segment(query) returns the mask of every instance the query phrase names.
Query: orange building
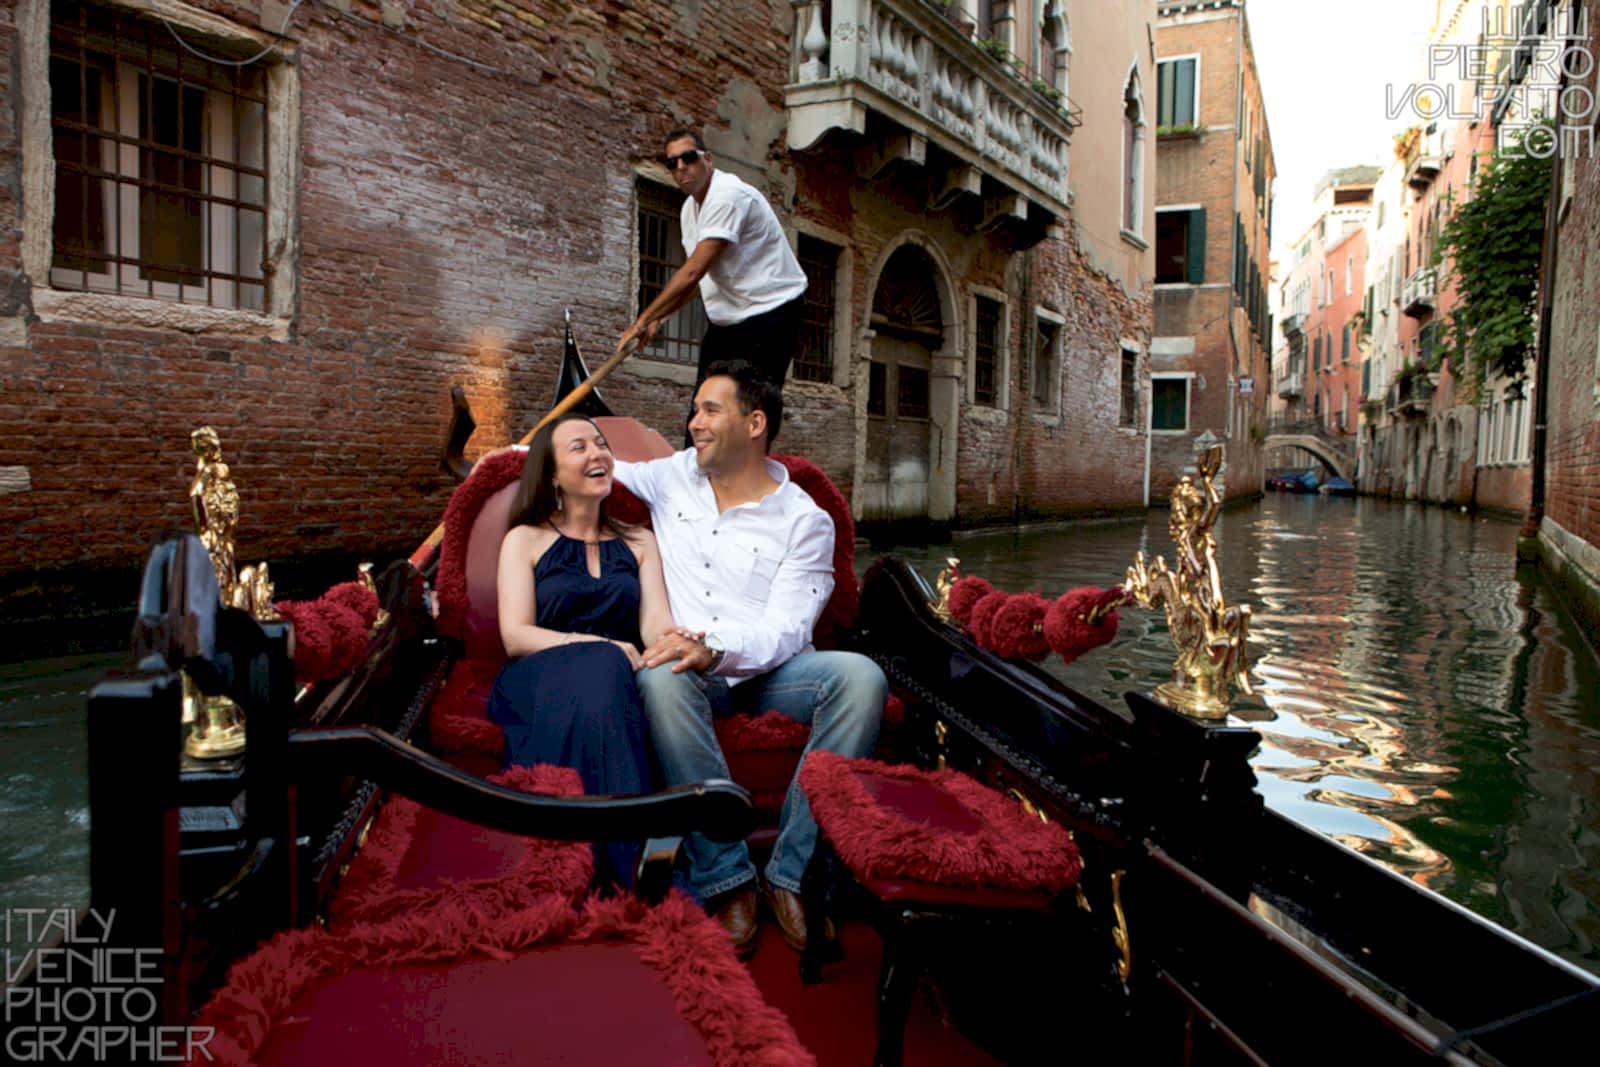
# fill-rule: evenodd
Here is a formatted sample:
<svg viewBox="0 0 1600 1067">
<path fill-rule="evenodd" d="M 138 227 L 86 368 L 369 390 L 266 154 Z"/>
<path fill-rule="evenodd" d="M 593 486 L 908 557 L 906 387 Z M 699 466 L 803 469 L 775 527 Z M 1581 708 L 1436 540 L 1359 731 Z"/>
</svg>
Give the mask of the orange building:
<svg viewBox="0 0 1600 1067">
<path fill-rule="evenodd" d="M 1262 456 L 1270 366 L 1271 313 L 1268 302 L 1270 203 L 1276 167 L 1243 2 L 1167 3 L 1158 7 L 1156 119 L 1157 138 L 1155 324 L 1151 345 L 1151 415 L 1147 480 L 1150 500 L 1164 499 L 1180 477 L 1194 469 L 1195 453 L 1214 443 L 1226 443 L 1225 492 L 1230 497 L 1260 494 L 1265 472 Z"/>
</svg>

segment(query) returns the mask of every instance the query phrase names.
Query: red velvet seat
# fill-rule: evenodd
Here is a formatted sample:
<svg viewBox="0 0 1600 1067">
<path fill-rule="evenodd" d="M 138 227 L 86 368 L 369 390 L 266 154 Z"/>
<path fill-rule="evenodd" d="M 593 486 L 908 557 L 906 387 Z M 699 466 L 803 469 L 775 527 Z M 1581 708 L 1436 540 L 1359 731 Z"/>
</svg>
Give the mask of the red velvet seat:
<svg viewBox="0 0 1600 1067">
<path fill-rule="evenodd" d="M 195 1062 L 308 1065 L 486 1063 L 793 1065 L 814 1063 L 783 1014 L 765 1002 L 720 927 L 681 893 L 650 907 L 629 895 L 575 906 L 566 897 L 550 893 L 518 909 L 488 914 L 451 902 L 341 929 L 310 928 L 282 933 L 235 966 L 195 1024 L 216 1030 Z"/>
<path fill-rule="evenodd" d="M 430 738 L 435 749 L 461 767 L 483 775 L 500 768 L 503 740 L 499 728 L 484 717 L 489 690 L 505 656 L 498 629 L 496 579 L 498 553 L 526 453 L 508 450 L 485 457 L 455 492 L 447 509 L 436 582 L 439 601 L 438 624 L 440 631 L 461 640 L 465 652 L 430 709 Z M 757 808 L 775 820 L 809 732 L 807 728 L 773 712 L 758 716 L 738 715 L 719 720 L 715 726 L 734 780 L 751 791 Z M 820 469 L 801 457 L 776 456 L 793 478 L 835 521 L 835 588 L 813 633 L 816 648 L 835 648 L 840 635 L 853 624 L 859 601 L 859 583 L 854 570 L 854 524 L 844 497 Z M 673 451 L 662 436 L 625 417 L 597 419 L 618 458 L 637 461 L 669 455 Z M 620 483 L 613 489 L 612 513 L 626 522 L 649 524 L 648 510 Z M 897 698 L 891 696 L 884 713 L 887 724 L 897 722 L 904 710 Z M 757 830 L 757 841 L 771 833 Z"/>
<path fill-rule="evenodd" d="M 828 949 L 824 942 L 825 900 L 831 882 L 847 873 L 872 903 L 867 915 L 883 936 L 884 950 L 880 997 L 878 1063 L 897 1064 L 910 991 L 920 967 L 924 947 L 916 927 L 926 922 L 978 921 L 990 926 L 1038 922 L 1062 894 L 1075 885 L 1083 865 L 1073 840 L 1061 826 L 1035 819 L 1014 802 L 958 771 L 935 771 L 815 751 L 799 774 L 819 829 L 818 846 L 804 876 L 802 888 L 808 931 L 807 949 L 800 964 L 803 981 L 817 982 Z"/>
<path fill-rule="evenodd" d="M 407 911 L 436 906 L 476 908 L 487 913 L 516 909 L 552 895 L 577 903 L 586 894 L 594 872 L 593 852 L 589 844 L 529 838 L 483 827 L 429 808 L 401 795 L 388 798 L 341 881 L 329 909 L 330 920 L 339 926 L 382 920 Z M 488 780 L 527 792 L 556 796 L 577 796 L 583 794 L 578 772 L 571 768 L 541 765 L 512 768 Z"/>
</svg>

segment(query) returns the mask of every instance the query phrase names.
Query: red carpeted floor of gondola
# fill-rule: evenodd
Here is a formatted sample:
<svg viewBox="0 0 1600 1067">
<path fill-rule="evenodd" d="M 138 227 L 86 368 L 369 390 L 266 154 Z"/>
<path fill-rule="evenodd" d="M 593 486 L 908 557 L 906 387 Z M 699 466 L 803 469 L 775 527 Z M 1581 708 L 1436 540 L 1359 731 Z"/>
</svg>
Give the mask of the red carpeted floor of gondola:
<svg viewBox="0 0 1600 1067">
<path fill-rule="evenodd" d="M 876 986 L 882 945 L 871 927 L 861 922 L 844 922 L 839 931 L 845 958 L 824 968 L 822 983 L 807 986 L 799 981 L 797 953 L 788 948 L 771 917 L 764 917 L 757 954 L 746 964 L 766 1000 L 786 1015 L 803 1044 L 816 1056 L 820 1067 L 866 1067 L 872 1063 L 876 1039 Z M 925 978 L 915 994 L 906 1030 L 903 1063 L 919 1067 L 987 1067 L 1001 1063 L 941 1018 L 937 989 Z"/>
</svg>

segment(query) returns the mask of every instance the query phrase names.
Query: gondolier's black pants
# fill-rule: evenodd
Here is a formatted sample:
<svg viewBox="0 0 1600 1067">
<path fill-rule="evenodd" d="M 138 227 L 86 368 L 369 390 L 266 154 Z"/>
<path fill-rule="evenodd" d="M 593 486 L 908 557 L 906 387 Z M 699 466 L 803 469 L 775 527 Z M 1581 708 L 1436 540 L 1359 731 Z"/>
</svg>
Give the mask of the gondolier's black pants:
<svg viewBox="0 0 1600 1067">
<path fill-rule="evenodd" d="M 711 363 L 723 360 L 741 359 L 752 363 L 781 390 L 790 365 L 798 351 L 801 335 L 803 296 L 769 311 L 727 326 L 709 325 L 702 342 L 696 384 L 703 380 Z"/>
</svg>

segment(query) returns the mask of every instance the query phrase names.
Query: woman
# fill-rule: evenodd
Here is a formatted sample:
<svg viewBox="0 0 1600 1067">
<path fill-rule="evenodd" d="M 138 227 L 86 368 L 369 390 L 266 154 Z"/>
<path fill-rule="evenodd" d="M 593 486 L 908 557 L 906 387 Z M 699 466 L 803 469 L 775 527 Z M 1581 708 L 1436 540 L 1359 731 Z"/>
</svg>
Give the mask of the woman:
<svg viewBox="0 0 1600 1067">
<path fill-rule="evenodd" d="M 499 557 L 497 581 L 499 629 L 510 660 L 499 673 L 489 700 L 487 716 L 505 731 L 507 765 L 556 764 L 577 769 L 589 794 L 634 794 L 653 790 L 652 754 L 634 673 L 642 664 L 641 651 L 672 626 L 659 552 L 649 529 L 621 526 L 606 513 L 614 460 L 602 432 L 587 417 L 569 414 L 543 427 L 532 439 Z M 631 885 L 639 844 L 596 844 L 596 882 Z"/>
</svg>

